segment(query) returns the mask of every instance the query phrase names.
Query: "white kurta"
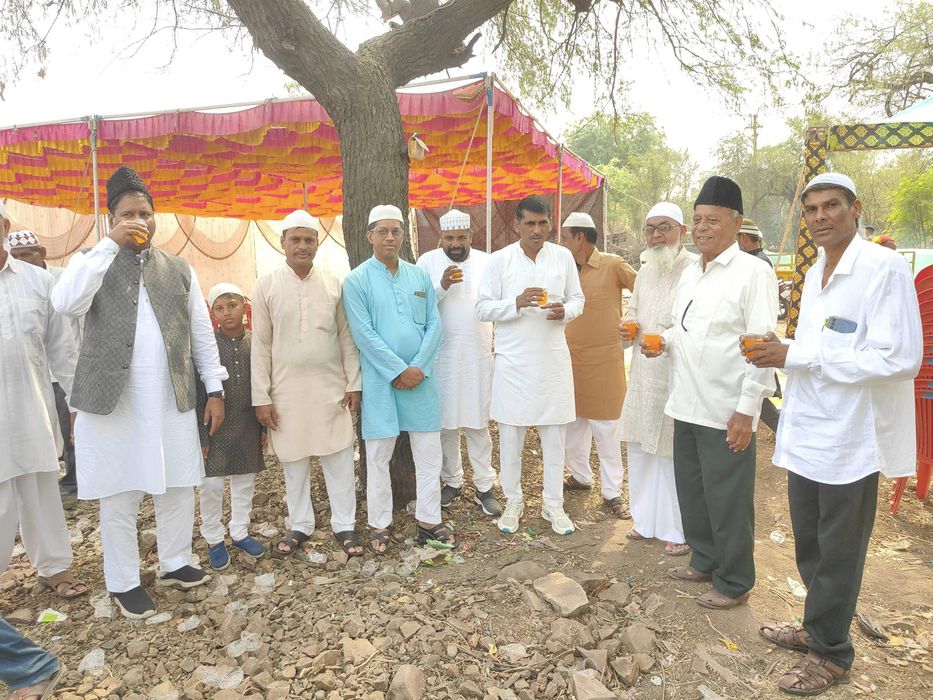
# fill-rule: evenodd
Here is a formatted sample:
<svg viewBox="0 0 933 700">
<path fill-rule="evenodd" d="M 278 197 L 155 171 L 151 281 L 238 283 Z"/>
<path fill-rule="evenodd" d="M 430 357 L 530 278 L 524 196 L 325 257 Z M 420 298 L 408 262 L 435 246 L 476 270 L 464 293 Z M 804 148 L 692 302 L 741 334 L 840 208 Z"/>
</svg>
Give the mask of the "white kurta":
<svg viewBox="0 0 933 700">
<path fill-rule="evenodd" d="M 435 375 L 440 393 L 442 428 L 451 430 L 463 427 L 477 429 L 487 427 L 489 419 L 493 368 L 492 341 L 493 328 L 491 323 L 481 322 L 476 318 L 475 303 L 489 254 L 473 249 L 465 261 L 457 263 L 449 259 L 442 248 L 424 253 L 416 263 L 429 274 L 435 290 L 442 324 L 442 340 L 435 364 Z M 444 270 L 455 263 L 464 273 L 463 282 L 453 284 L 445 291 L 440 283 Z"/>
<path fill-rule="evenodd" d="M 79 498 L 86 500 L 102 498 L 130 491 L 163 494 L 168 488 L 200 485 L 204 470 L 195 409 L 182 413 L 178 411 L 170 376 L 165 345 L 145 284 L 141 281 L 138 298 L 135 338 L 128 376 L 115 409 L 107 416 L 79 411 L 75 425 L 75 444 Z M 105 238 L 89 252 L 75 255 L 53 292 L 53 302 L 59 311 L 73 318 L 85 316 L 119 248 L 112 239 Z M 192 357 L 208 392 L 221 390 L 228 371 L 220 364 L 215 337 L 197 275 L 192 267 L 188 303 Z"/>
<path fill-rule="evenodd" d="M 54 311 L 50 299 L 53 281 L 47 271 L 8 256 L 0 272 L 0 432 L 3 448 L 0 452 L 0 483 L 22 475 L 40 472 L 58 472 L 58 459 L 63 447 L 50 375 L 61 384 L 66 393 L 70 396 L 77 355 L 75 341 L 69 322 Z"/>
<path fill-rule="evenodd" d="M 328 270 L 315 266 L 303 280 L 286 264 L 278 269 L 258 279 L 253 290 L 251 362 L 252 401 L 254 406 L 273 405 L 279 417 L 279 428 L 269 432 L 270 449 L 284 462 L 292 462 L 309 457 L 334 454 L 353 445 L 354 429 L 350 411 L 340 405 L 346 393 L 362 389 L 359 354 L 352 338 L 342 302 L 342 287 L 340 279 Z"/>
<path fill-rule="evenodd" d="M 673 451 L 673 419 L 663 413 L 669 394 L 670 357 L 666 355 L 651 359 L 644 357 L 635 343 L 625 341 L 622 346 L 635 345 L 632 355 L 627 395 L 623 405 L 620 432 L 622 441 L 637 443 L 645 453 L 671 458 Z M 671 310 L 682 271 L 695 262 L 698 256 L 682 248 L 670 272 L 664 275 L 652 264 L 646 264 L 639 271 L 624 320 L 638 321 L 640 330 L 635 342 L 640 343 L 644 332 L 656 332 L 671 326 Z"/>
<path fill-rule="evenodd" d="M 584 299 L 575 262 L 569 250 L 546 242 L 534 261 L 530 259 L 517 242 L 491 254 L 481 283 L 476 305 L 477 317 L 482 321 L 495 321 L 494 344 L 495 357 L 490 417 L 499 422 L 519 426 L 569 424 L 576 419 L 571 359 L 565 336 L 565 324 L 583 313 Z M 529 287 L 547 287 L 549 302 L 563 302 L 565 311 L 564 321 L 546 320 L 547 310 L 528 307 L 517 310 L 515 298 Z"/>
</svg>

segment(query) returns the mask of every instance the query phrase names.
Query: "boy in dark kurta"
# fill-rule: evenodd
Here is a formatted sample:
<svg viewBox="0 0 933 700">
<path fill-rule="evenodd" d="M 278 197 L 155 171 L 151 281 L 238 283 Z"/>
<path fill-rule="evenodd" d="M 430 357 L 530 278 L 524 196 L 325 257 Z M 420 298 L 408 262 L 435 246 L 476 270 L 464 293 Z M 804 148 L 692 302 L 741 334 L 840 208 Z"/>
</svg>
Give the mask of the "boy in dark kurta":
<svg viewBox="0 0 933 700">
<path fill-rule="evenodd" d="M 264 467 L 262 451 L 266 437 L 264 429 L 256 419 L 251 397 L 250 332 L 244 328 L 245 294 L 233 284 L 221 283 L 212 287 L 207 296 L 213 317 L 220 328 L 215 332 L 221 363 L 228 371 L 229 377 L 224 383 L 226 416 L 224 425 L 212 436 L 208 435 L 207 426 L 201 425 L 200 432 L 205 464 L 205 475 L 200 488 L 201 533 L 209 545 L 210 566 L 216 570 L 225 569 L 231 562 L 225 544 L 225 529 L 221 519 L 226 476 L 230 480 L 231 510 L 229 528 L 233 546 L 254 557 L 261 557 L 264 553 L 264 546 L 248 533 L 256 474 Z M 198 407 L 207 401 L 204 385 L 198 382 Z"/>
</svg>

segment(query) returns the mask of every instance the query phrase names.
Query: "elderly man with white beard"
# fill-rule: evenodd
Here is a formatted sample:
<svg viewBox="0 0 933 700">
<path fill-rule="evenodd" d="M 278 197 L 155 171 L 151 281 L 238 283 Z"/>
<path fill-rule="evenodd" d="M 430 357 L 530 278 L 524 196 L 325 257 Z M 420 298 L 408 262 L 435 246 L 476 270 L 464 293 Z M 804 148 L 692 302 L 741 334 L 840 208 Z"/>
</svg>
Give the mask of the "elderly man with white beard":
<svg viewBox="0 0 933 700">
<path fill-rule="evenodd" d="M 628 393 L 622 410 L 621 439 L 627 443 L 629 482 L 629 501 L 634 525 L 626 537 L 633 540 L 657 539 L 665 542 L 665 552 L 672 556 L 686 555 L 690 550 L 685 542 L 674 477 L 673 450 L 673 419 L 665 415 L 664 410 L 669 391 L 669 360 L 665 358 L 649 360 L 638 351 L 632 355 Z M 670 202 L 659 202 L 648 212 L 643 230 L 647 247 L 646 262 L 639 271 L 625 317 L 618 329 L 624 347 L 641 340 L 645 333 L 658 333 L 671 324 L 670 315 L 676 291 L 682 272 L 698 258 L 682 246 L 686 230 L 681 209 Z"/>
</svg>

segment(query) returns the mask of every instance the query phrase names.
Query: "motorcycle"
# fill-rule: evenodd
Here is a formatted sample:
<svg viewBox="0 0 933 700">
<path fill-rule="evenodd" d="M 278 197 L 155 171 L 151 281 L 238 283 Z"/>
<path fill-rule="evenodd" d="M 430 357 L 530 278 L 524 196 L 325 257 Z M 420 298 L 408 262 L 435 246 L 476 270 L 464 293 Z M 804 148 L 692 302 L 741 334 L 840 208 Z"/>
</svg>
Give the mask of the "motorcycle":
<svg viewBox="0 0 933 700">
<path fill-rule="evenodd" d="M 790 307 L 791 299 L 792 282 L 789 280 L 779 280 L 779 309 L 778 320 L 786 320 L 788 316 Z"/>
</svg>

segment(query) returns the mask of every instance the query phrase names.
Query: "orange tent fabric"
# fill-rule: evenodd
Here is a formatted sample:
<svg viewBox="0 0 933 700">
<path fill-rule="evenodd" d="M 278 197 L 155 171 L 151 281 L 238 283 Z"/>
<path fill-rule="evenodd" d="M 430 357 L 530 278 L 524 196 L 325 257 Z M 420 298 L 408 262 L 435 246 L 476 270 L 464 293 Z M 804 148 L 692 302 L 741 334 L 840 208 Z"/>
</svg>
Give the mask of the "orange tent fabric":
<svg viewBox="0 0 933 700">
<path fill-rule="evenodd" d="M 128 165 L 138 170 L 149 186 L 160 211 L 191 216 L 219 216 L 249 220 L 276 219 L 303 205 L 305 183 L 309 211 L 318 216 L 338 215 L 342 209 L 340 153 L 336 131 L 322 107 L 314 99 L 267 102 L 235 112 L 182 111 L 130 119 L 100 119 L 97 123 L 100 203 L 105 202 L 105 181 L 119 165 Z M 481 82 L 440 92 L 398 94 L 406 138 L 414 134 L 430 148 L 424 160 L 411 161 L 409 206 L 419 209 L 485 203 L 486 194 L 486 93 Z M 93 213 L 90 123 L 83 121 L 0 130 L 0 197 L 48 207 L 64 207 L 80 214 Z M 555 194 L 558 187 L 558 165 L 562 162 L 562 190 L 567 194 L 591 191 L 602 185 L 602 178 L 581 159 L 565 150 L 561 157 L 558 147 L 509 94 L 494 87 L 493 199 L 514 200 L 531 193 Z"/>
</svg>

